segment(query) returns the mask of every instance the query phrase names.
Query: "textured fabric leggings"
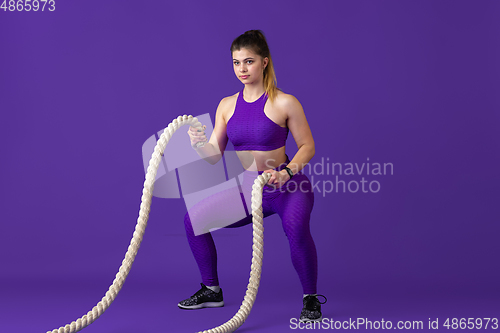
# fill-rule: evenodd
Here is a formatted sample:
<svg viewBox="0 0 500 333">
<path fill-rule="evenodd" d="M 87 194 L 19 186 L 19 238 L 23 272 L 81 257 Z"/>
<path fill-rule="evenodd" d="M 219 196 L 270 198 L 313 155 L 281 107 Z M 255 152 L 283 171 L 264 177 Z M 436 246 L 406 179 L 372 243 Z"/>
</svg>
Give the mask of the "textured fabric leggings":
<svg viewBox="0 0 500 333">
<path fill-rule="evenodd" d="M 276 213 L 281 217 L 283 229 L 289 241 L 292 264 L 297 272 L 305 294 L 317 294 L 317 251 L 309 228 L 310 216 L 314 202 L 314 193 L 310 182 L 307 176 L 300 172 L 278 189 L 268 185 L 264 185 L 262 205 L 264 218 Z M 209 286 L 219 285 L 217 270 L 217 254 L 215 245 L 211 234 L 207 232 L 199 235 L 195 235 L 190 217 L 200 214 L 204 214 L 209 210 L 219 209 L 230 192 L 224 191 L 208 197 L 188 210 L 185 216 L 185 227 L 189 244 L 199 268 L 203 283 Z M 244 177 L 242 189 L 247 188 L 240 195 L 249 212 L 247 216 L 232 224 L 225 227 L 228 228 L 240 227 L 252 223 L 252 219 L 249 193 L 255 177 Z M 289 162 L 287 157 L 287 161 L 274 170 L 281 170 Z"/>
</svg>

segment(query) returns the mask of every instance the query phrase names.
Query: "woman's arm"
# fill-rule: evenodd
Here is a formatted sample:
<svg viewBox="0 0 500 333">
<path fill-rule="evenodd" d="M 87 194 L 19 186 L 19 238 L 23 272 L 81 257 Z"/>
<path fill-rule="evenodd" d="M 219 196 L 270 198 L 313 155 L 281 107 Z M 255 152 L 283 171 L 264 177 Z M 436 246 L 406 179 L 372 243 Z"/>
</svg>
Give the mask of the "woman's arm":
<svg viewBox="0 0 500 333">
<path fill-rule="evenodd" d="M 283 94 L 281 99 L 277 105 L 287 117 L 287 125 L 294 138 L 298 148 L 297 152 L 287 166 L 295 174 L 302 170 L 315 154 L 315 145 L 313 137 L 301 104 L 293 95 Z M 268 183 L 280 186 L 291 178 L 285 169 L 278 172 L 272 170 L 266 170 L 274 175 L 269 179 Z"/>
<path fill-rule="evenodd" d="M 287 115 L 287 124 L 293 136 L 298 148 L 297 152 L 293 158 L 287 166 L 295 174 L 304 168 L 306 164 L 310 161 L 315 154 L 315 143 L 308 123 L 301 104 L 293 95 L 286 95 L 285 108 Z"/>
<path fill-rule="evenodd" d="M 228 97 L 222 99 L 217 108 L 214 128 L 209 141 L 202 147 L 194 148 L 200 157 L 211 164 L 216 164 L 221 158 L 227 145 L 228 140 L 227 136 L 225 116 L 228 103 Z M 196 128 L 190 127 L 188 133 L 193 140 L 193 136 L 204 137 L 204 133 L 196 132 Z"/>
</svg>

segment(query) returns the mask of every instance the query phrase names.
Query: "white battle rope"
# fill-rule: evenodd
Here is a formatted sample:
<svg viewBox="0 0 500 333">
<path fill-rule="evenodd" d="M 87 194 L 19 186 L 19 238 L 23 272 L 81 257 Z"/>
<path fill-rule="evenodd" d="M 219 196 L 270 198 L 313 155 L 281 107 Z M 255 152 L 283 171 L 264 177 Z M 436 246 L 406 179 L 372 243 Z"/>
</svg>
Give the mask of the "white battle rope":
<svg viewBox="0 0 500 333">
<path fill-rule="evenodd" d="M 166 146 L 175 131 L 182 126 L 189 125 L 201 129 L 201 123 L 194 117 L 185 115 L 173 120 L 163 132 L 156 145 L 147 169 L 139 215 L 134 233 L 124 259 L 114 280 L 105 295 L 97 305 L 85 315 L 69 324 L 46 333 L 72 333 L 77 332 L 88 326 L 101 316 L 114 300 L 121 289 L 135 259 L 147 225 L 157 170 Z M 262 202 L 262 189 L 272 175 L 268 173 L 264 173 L 255 180 L 252 189 L 253 241 L 253 255 L 249 282 L 244 300 L 237 313 L 225 323 L 215 328 L 203 331 L 202 333 L 220 333 L 233 332 L 242 325 L 247 318 L 255 301 L 260 281 L 263 253 L 263 225 Z"/>
</svg>

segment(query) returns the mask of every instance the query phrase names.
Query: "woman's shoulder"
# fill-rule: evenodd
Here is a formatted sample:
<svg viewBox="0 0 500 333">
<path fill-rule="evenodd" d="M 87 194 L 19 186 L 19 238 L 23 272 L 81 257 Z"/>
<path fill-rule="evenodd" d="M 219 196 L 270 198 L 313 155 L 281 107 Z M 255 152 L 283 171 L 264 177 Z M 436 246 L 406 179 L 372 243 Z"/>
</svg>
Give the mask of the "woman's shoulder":
<svg viewBox="0 0 500 333">
<path fill-rule="evenodd" d="M 278 88 L 276 97 L 274 103 L 276 107 L 284 109 L 288 109 L 292 107 L 297 107 L 295 106 L 300 105 L 300 103 L 296 97 L 294 95 L 286 93 L 279 89 Z"/>
<path fill-rule="evenodd" d="M 224 108 L 229 108 L 234 105 L 236 104 L 236 99 L 237 101 L 238 97 L 239 92 L 238 92 L 233 95 L 227 96 L 221 99 L 221 100 L 219 103 L 220 106 Z"/>
<path fill-rule="evenodd" d="M 228 96 L 224 97 L 221 102 L 224 101 L 225 103 L 229 103 L 236 102 L 237 98 L 239 94 L 239 92 L 236 92 L 235 94 Z"/>
<path fill-rule="evenodd" d="M 217 111 L 220 112 L 224 119 L 226 117 L 234 107 L 236 103 L 238 94 L 238 92 L 233 95 L 227 96 L 221 99 Z"/>
</svg>

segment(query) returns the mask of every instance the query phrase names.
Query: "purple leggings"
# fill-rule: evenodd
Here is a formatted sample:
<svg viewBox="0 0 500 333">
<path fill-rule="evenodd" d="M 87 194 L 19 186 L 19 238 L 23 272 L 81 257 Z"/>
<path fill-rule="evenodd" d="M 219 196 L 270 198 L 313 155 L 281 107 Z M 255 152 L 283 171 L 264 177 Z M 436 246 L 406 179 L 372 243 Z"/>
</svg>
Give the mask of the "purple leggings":
<svg viewBox="0 0 500 333">
<path fill-rule="evenodd" d="M 310 182 L 307 176 L 300 172 L 295 175 L 280 188 L 274 189 L 269 185 L 264 185 L 262 205 L 264 218 L 276 213 L 281 217 L 283 229 L 289 241 L 292 263 L 299 276 L 305 294 L 317 294 L 317 257 L 316 248 L 309 228 L 310 216 L 314 202 L 314 193 Z M 217 270 L 217 253 L 212 236 L 209 232 L 196 236 L 193 230 L 190 215 L 197 214 L 204 214 L 204 210 L 219 206 L 227 193 L 220 192 L 203 200 L 190 209 L 185 216 L 185 227 L 189 244 L 199 268 L 204 284 L 210 286 L 219 285 Z M 230 228 L 239 227 L 252 223 L 251 206 L 247 205 L 249 213 L 246 217 L 226 227 Z M 254 177 L 244 177 L 242 188 L 251 189 Z M 245 206 L 245 199 L 250 202 L 249 196 L 240 193 Z M 288 161 L 274 169 L 279 171 L 290 162 Z M 247 190 L 242 192 L 249 193 Z"/>
</svg>

